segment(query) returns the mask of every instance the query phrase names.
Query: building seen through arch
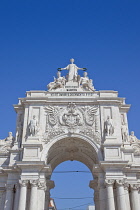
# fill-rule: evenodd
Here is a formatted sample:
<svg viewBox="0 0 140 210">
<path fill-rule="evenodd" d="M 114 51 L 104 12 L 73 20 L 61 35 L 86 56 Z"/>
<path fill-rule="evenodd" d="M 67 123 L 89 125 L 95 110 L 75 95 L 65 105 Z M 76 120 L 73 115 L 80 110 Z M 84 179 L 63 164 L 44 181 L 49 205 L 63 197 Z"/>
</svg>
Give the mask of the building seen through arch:
<svg viewBox="0 0 140 210">
<path fill-rule="evenodd" d="M 140 142 L 132 131 L 130 135 L 128 131 L 127 113 L 131 105 L 127 105 L 124 98 L 120 98 L 117 91 L 99 91 L 95 90 L 92 79 L 88 77 L 87 72 L 85 68 L 81 68 L 74 64 L 74 59 L 71 59 L 69 65 L 64 68 L 58 68 L 57 76 L 53 82 L 48 83 L 48 91 L 26 91 L 26 98 L 20 98 L 18 104 L 14 106 L 17 116 L 16 132 L 15 137 L 10 131 L 7 138 L 0 141 L 0 202 L 1 210 L 48 210 L 50 202 L 50 190 L 55 187 L 55 183 L 51 178 L 52 173 L 56 166 L 65 161 L 70 160 L 76 160 L 85 164 L 90 170 L 94 178 L 89 184 L 90 188 L 94 189 L 94 201 L 96 210 L 140 210 L 140 200 L 139 188 L 140 178 Z M 84 72 L 82 77 L 78 74 L 79 70 Z M 63 71 L 67 71 L 67 75 L 63 77 Z"/>
</svg>

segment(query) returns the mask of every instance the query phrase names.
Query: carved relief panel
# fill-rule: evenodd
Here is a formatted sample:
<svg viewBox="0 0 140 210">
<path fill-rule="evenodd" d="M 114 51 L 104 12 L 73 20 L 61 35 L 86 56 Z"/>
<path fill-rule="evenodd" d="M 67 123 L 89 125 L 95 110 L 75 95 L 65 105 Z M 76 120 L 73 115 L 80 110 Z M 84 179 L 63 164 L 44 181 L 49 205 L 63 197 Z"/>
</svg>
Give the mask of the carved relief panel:
<svg viewBox="0 0 140 210">
<path fill-rule="evenodd" d="M 99 112 L 99 107 L 97 106 L 79 106 L 74 103 L 68 103 L 67 106 L 47 106 L 44 108 L 46 113 L 46 128 L 44 136 L 44 141 L 46 142 L 50 141 L 53 137 L 68 133 L 70 134 L 75 133 L 77 133 L 85 135 L 93 139 L 99 144 L 100 144 L 100 133 Z"/>
</svg>

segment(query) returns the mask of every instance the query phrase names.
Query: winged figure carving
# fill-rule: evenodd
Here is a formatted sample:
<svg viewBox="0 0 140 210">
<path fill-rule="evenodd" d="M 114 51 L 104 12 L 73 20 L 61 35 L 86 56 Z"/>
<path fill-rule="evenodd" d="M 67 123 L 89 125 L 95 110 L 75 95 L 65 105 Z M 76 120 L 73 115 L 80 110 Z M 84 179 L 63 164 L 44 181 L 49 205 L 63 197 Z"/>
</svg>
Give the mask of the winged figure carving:
<svg viewBox="0 0 140 210">
<path fill-rule="evenodd" d="M 85 112 L 85 120 L 88 125 L 92 126 L 94 124 L 95 120 L 95 114 L 97 113 L 98 107 L 97 106 L 94 106 L 90 107 L 86 107 Z"/>
<path fill-rule="evenodd" d="M 45 106 L 45 109 L 47 113 L 48 117 L 48 121 L 51 125 L 55 125 L 57 123 L 57 119 L 58 109 L 55 107 L 51 106 L 47 106 L 46 108 Z"/>
</svg>

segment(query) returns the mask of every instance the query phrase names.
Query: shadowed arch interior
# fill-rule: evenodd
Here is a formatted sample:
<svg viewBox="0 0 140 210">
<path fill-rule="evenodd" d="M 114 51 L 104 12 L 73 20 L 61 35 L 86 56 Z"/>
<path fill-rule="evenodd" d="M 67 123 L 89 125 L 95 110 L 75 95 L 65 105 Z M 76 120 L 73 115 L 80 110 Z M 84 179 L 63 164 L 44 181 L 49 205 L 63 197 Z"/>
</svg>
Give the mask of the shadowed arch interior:
<svg viewBox="0 0 140 210">
<path fill-rule="evenodd" d="M 53 171 L 55 167 L 61 163 L 65 161 L 70 160 L 72 161 L 75 160 L 79 161 L 83 163 L 92 171 L 93 165 L 98 163 L 98 155 L 94 148 L 87 142 L 84 140 L 79 138 L 73 137 L 69 137 L 60 140 L 54 143 L 50 148 L 48 152 L 47 159 L 47 164 L 50 164 L 52 168 Z"/>
</svg>

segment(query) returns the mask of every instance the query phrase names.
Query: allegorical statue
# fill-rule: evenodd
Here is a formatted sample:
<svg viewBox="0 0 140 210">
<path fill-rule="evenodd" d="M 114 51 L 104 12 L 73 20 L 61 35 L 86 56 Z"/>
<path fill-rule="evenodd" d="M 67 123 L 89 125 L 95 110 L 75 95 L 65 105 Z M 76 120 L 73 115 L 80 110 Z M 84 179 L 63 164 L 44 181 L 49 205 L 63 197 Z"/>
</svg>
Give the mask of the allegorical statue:
<svg viewBox="0 0 140 210">
<path fill-rule="evenodd" d="M 30 120 L 29 126 L 29 130 L 30 136 L 35 136 L 37 134 L 38 130 L 38 122 L 35 115 L 33 115 L 33 119 Z"/>
<path fill-rule="evenodd" d="M 66 79 L 64 79 L 66 78 L 61 76 L 61 72 L 59 70 L 57 73 L 57 78 L 54 77 L 54 82 L 50 82 L 48 85 L 48 89 L 51 90 L 59 88 L 63 88 L 65 84 Z"/>
<path fill-rule="evenodd" d="M 83 77 L 81 77 L 80 82 L 81 85 L 84 90 L 92 90 L 93 92 L 94 88 L 92 83 L 92 79 L 89 79 L 87 75 L 87 71 L 86 73 L 85 71 Z"/>
<path fill-rule="evenodd" d="M 107 136 L 112 136 L 114 132 L 114 128 L 112 120 L 109 115 L 108 117 L 107 115 L 107 120 L 105 122 L 105 132 Z"/>
<path fill-rule="evenodd" d="M 0 145 L 1 143 L 0 150 L 0 154 L 2 152 L 3 153 L 7 153 L 9 149 L 11 149 L 13 147 L 15 138 L 13 137 L 12 132 L 8 132 L 8 135 L 5 139 L 1 140 Z"/>
<path fill-rule="evenodd" d="M 67 81 L 74 81 L 72 82 L 77 81 L 78 71 L 79 70 L 86 70 L 86 68 L 80 68 L 75 65 L 77 64 L 74 64 L 74 59 L 72 59 L 74 58 L 70 59 L 70 63 L 71 62 L 67 67 L 63 68 L 58 68 L 59 71 L 64 70 L 68 70 L 69 71 L 67 79 L 69 80 Z"/>
<path fill-rule="evenodd" d="M 121 128 L 122 140 L 123 142 L 127 142 L 128 138 L 128 134 L 127 127 L 125 123 L 126 122 L 123 122 Z"/>
<path fill-rule="evenodd" d="M 138 143 L 138 139 L 137 138 L 134 134 L 134 131 L 131 131 L 129 138 L 131 144 Z"/>
</svg>

